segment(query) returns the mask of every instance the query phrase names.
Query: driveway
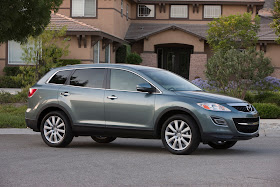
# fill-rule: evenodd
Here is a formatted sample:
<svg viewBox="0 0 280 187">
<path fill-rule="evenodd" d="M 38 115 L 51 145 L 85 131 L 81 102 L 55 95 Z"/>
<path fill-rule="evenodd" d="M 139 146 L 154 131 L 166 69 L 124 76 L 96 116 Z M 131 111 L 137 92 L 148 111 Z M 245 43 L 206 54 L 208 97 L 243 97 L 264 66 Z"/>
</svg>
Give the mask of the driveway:
<svg viewBox="0 0 280 187">
<path fill-rule="evenodd" d="M 280 137 L 266 137 L 264 136 L 247 141 L 240 141 L 232 149 L 226 150 L 216 150 L 212 149 L 206 145 L 200 145 L 193 155 L 183 156 L 172 155 L 164 149 L 160 140 L 123 139 L 121 138 L 110 144 L 98 144 L 94 142 L 88 137 L 78 137 L 66 148 L 51 148 L 45 145 L 38 134 L 34 135 L 1 135 L 0 136 L 0 187 L 11 186 L 112 186 L 226 186 L 280 186 Z"/>
</svg>

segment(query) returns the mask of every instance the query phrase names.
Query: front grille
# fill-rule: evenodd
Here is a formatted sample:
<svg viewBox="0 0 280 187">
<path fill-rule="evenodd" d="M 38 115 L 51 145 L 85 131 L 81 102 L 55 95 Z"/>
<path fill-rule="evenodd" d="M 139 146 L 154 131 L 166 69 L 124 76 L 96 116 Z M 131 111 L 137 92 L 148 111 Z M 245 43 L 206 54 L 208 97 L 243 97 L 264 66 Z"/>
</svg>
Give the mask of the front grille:
<svg viewBox="0 0 280 187">
<path fill-rule="evenodd" d="M 252 133 L 256 132 L 259 128 L 259 118 L 233 118 L 233 120 L 238 131 L 244 133 Z"/>
<path fill-rule="evenodd" d="M 252 111 L 249 111 L 246 106 L 231 106 L 234 108 L 238 110 L 239 111 L 246 112 L 250 112 L 254 111 L 254 108 L 252 108 Z"/>
</svg>

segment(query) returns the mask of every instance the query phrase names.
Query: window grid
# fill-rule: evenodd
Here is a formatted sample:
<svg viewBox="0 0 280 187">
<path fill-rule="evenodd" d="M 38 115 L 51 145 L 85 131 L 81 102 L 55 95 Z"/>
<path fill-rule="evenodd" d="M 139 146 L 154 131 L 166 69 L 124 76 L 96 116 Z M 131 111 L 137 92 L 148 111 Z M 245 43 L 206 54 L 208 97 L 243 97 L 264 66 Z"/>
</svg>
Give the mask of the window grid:
<svg viewBox="0 0 280 187">
<path fill-rule="evenodd" d="M 75 17 L 96 17 L 96 0 L 72 0 L 72 16 Z"/>
<path fill-rule="evenodd" d="M 138 5 L 138 17 L 154 17 L 155 15 L 154 9 L 155 9 L 154 5 Z"/>
<path fill-rule="evenodd" d="M 174 18 L 188 18 L 188 5 L 171 5 L 171 17 Z"/>
<path fill-rule="evenodd" d="M 204 18 L 219 18 L 221 15 L 221 6 L 219 5 L 204 5 Z"/>
</svg>

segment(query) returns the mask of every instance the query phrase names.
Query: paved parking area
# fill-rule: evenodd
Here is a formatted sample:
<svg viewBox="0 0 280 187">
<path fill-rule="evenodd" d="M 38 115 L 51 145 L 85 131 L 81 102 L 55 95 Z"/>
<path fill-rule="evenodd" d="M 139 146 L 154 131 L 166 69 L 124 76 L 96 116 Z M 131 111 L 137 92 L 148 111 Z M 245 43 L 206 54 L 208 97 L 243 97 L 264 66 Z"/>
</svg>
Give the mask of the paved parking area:
<svg viewBox="0 0 280 187">
<path fill-rule="evenodd" d="M 200 145 L 197 151 L 193 155 L 179 156 L 171 154 L 164 149 L 160 140 L 124 139 L 120 138 L 110 144 L 98 144 L 94 142 L 88 137 L 78 137 L 66 148 L 51 148 L 45 145 L 41 139 L 40 135 L 15 135 L 0 135 L 0 187 L 11 186 L 92 186 L 216 186 L 280 186 L 280 148 L 280 137 L 261 137 L 246 141 L 240 141 L 232 149 L 226 150 L 216 150 L 212 149 L 206 145 Z"/>
</svg>

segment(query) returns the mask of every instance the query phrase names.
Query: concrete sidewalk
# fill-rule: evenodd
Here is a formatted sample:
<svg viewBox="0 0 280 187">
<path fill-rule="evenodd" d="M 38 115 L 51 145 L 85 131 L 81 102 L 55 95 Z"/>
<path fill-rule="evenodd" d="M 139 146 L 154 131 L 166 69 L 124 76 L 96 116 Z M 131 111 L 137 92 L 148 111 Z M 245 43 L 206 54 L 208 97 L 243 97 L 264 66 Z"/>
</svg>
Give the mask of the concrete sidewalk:
<svg viewBox="0 0 280 187">
<path fill-rule="evenodd" d="M 280 137 L 280 119 L 261 119 L 260 132 L 260 136 L 275 137 Z M 32 131 L 31 129 L 25 128 L 4 128 L 0 129 L 0 135 L 3 134 L 20 134 L 39 135 L 40 133 Z"/>
<path fill-rule="evenodd" d="M 0 88 L 0 92 L 7 92 L 14 95 L 17 94 L 17 93 L 22 91 L 22 89 L 18 88 Z"/>
</svg>

